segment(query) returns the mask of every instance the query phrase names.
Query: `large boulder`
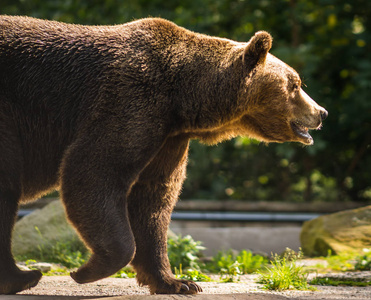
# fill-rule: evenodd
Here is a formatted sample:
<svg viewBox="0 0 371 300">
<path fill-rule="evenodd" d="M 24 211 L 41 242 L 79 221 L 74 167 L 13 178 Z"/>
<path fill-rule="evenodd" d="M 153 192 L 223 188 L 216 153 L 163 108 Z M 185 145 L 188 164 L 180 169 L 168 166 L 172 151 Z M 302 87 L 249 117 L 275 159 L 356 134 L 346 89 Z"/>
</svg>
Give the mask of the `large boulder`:
<svg viewBox="0 0 371 300">
<path fill-rule="evenodd" d="M 305 255 L 310 256 L 326 256 L 330 250 L 332 254 L 337 254 L 346 251 L 357 252 L 362 253 L 362 249 L 367 248 L 371 248 L 371 206 L 367 206 L 362 208 L 344 211 L 332 214 L 321 216 L 315 219 L 305 222 L 302 228 L 300 239 L 302 249 Z"/>
<path fill-rule="evenodd" d="M 31 255 L 33 254 L 39 257 L 42 251 L 48 251 L 54 247 L 59 243 L 63 244 L 74 242 L 80 243 L 77 233 L 67 221 L 65 216 L 65 212 L 61 201 L 53 201 L 41 209 L 36 210 L 30 214 L 24 217 L 16 223 L 13 234 L 12 247 L 13 254 L 16 256 L 21 257 L 26 254 Z"/>
</svg>

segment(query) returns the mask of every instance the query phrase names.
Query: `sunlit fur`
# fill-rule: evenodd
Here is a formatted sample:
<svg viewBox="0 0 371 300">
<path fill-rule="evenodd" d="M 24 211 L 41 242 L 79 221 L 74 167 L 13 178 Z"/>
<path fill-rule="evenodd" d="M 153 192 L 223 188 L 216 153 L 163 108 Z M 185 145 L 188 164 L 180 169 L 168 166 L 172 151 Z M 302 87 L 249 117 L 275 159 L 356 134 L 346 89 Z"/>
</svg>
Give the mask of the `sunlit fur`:
<svg viewBox="0 0 371 300">
<path fill-rule="evenodd" d="M 148 18 L 117 26 L 83 26 L 25 17 L 0 16 L 0 294 L 15 293 L 36 285 L 42 274 L 38 271 L 20 271 L 15 263 L 11 251 L 11 235 L 19 205 L 59 188 L 68 219 L 92 253 L 89 261 L 70 275 L 77 283 L 87 283 L 112 275 L 130 262 L 137 272 L 137 280 L 140 285 L 148 285 L 151 293 L 195 294 L 203 290 L 195 282 L 173 278 L 167 254 L 167 231 L 171 215 L 185 178 L 189 139 L 196 138 L 210 145 L 241 135 L 267 142 L 297 141 L 306 144 L 313 143 L 305 127 L 318 128 L 324 110 L 300 90 L 300 78 L 294 70 L 268 53 L 272 45 L 272 38 L 268 32 L 257 32 L 247 44 L 191 32 L 163 19 Z"/>
</svg>

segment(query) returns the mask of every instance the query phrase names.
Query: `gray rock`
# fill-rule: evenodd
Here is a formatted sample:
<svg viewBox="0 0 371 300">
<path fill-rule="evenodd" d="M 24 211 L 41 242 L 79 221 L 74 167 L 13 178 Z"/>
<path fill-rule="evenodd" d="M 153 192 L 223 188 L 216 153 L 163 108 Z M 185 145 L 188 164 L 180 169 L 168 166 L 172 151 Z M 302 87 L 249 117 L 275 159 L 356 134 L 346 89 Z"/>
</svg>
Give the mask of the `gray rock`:
<svg viewBox="0 0 371 300">
<path fill-rule="evenodd" d="M 322 216 L 304 223 L 300 237 L 302 250 L 306 256 L 327 256 L 329 251 L 333 254 L 337 254 L 341 252 L 351 252 L 362 253 L 364 248 L 371 248 L 371 206 L 367 206 L 362 208 L 344 211 L 332 214 Z"/>
<path fill-rule="evenodd" d="M 30 270 L 26 265 L 25 263 L 18 263 L 16 264 L 18 268 L 22 271 L 30 271 Z"/>
<path fill-rule="evenodd" d="M 35 270 L 35 269 L 38 270 L 43 273 L 46 273 L 52 270 L 53 266 L 53 265 L 49 263 L 40 262 L 38 263 L 33 263 L 28 265 L 29 268 Z"/>
<path fill-rule="evenodd" d="M 60 201 L 54 201 L 40 209 L 36 210 L 32 213 L 24 217 L 16 223 L 13 234 L 12 247 L 13 254 L 16 256 L 21 256 L 34 253 L 40 255 L 41 251 L 50 249 L 58 242 L 62 243 L 74 240 L 79 240 L 77 234 L 70 224 L 67 222 L 63 206 Z"/>
</svg>

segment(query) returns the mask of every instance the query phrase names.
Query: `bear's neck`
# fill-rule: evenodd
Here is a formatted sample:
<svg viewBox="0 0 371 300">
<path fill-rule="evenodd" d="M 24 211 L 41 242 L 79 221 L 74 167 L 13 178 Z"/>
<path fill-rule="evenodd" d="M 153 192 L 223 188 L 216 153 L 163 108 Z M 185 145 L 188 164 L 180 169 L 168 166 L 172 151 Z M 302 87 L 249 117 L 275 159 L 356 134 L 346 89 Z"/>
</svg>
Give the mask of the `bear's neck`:
<svg viewBox="0 0 371 300">
<path fill-rule="evenodd" d="M 235 136 L 228 128 L 233 121 L 241 115 L 241 106 L 238 102 L 238 93 L 243 75 L 242 62 L 240 58 L 243 47 L 236 44 L 232 45 L 227 41 L 217 39 L 218 44 L 221 41 L 225 43 L 224 48 L 219 45 L 215 45 L 208 43 L 204 45 L 197 45 L 197 49 L 188 49 L 191 60 L 179 65 L 178 69 L 176 86 L 179 86 L 177 98 L 179 102 L 177 104 L 180 119 L 183 120 L 183 132 L 189 132 L 192 138 L 198 138 L 212 144 Z M 214 137 L 208 139 L 218 131 L 218 138 Z"/>
</svg>

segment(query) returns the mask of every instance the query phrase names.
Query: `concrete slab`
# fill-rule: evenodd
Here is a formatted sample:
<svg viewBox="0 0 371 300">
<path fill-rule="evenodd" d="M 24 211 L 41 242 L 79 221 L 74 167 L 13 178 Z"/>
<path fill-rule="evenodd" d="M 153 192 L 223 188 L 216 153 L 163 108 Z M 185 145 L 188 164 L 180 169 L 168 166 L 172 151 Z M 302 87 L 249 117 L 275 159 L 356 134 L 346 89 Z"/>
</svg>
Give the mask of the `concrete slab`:
<svg viewBox="0 0 371 300">
<path fill-rule="evenodd" d="M 91 298 L 93 297 L 75 296 L 60 296 L 40 295 L 0 295 L 0 299 L 3 300 L 70 300 L 89 299 L 98 299 L 97 297 Z"/>
<path fill-rule="evenodd" d="M 118 297 L 108 298 L 111 300 L 183 300 L 187 299 L 204 300 L 286 300 L 290 298 L 278 295 L 273 295 L 261 294 L 255 293 L 257 294 L 233 294 L 205 295 L 199 294 L 201 295 L 161 295 L 139 296 L 130 296 Z"/>
<path fill-rule="evenodd" d="M 71 300 L 88 299 L 92 299 L 91 297 L 75 296 L 58 296 L 40 295 L 36 295 L 38 296 L 32 295 L 0 295 L 0 299 L 3 300 Z"/>
<path fill-rule="evenodd" d="M 253 294 L 230 294 L 208 295 L 204 294 L 196 295 L 129 295 L 113 297 L 103 297 L 97 298 L 73 296 L 45 296 L 37 295 L 39 296 L 13 295 L 1 295 L 0 298 L 2 300 L 67 300 L 90 299 L 97 299 L 122 300 L 183 300 L 187 299 L 204 300 L 286 300 L 291 299 L 284 296 L 279 295 L 269 294 L 251 293 Z"/>
<path fill-rule="evenodd" d="M 77 296 L 46 296 L 37 295 L 39 296 L 25 295 L 0 295 L 0 300 L 77 300 L 81 299 L 102 300 L 184 300 L 188 299 L 201 300 L 321 300 L 338 300 L 342 299 L 363 300 L 369 300 L 371 297 L 359 297 L 356 295 L 349 296 L 336 292 L 330 295 L 319 295 L 299 297 L 290 297 L 274 294 L 263 294 L 259 293 L 243 294 L 230 294 L 208 295 L 129 295 L 113 297 L 101 297 L 97 298 Z"/>
<path fill-rule="evenodd" d="M 257 275 L 242 275 L 240 281 L 231 283 L 209 282 L 198 282 L 204 292 L 197 295 L 150 295 L 148 288 L 138 286 L 134 279 L 107 278 L 96 282 L 80 285 L 76 283 L 70 278 L 66 276 L 58 276 L 44 277 L 37 286 L 18 295 L 0 295 L 0 300 L 67 300 L 90 299 L 131 300 L 197 300 L 296 300 L 333 300 L 337 299 L 362 300 L 371 299 L 371 286 L 363 287 L 336 286 L 317 286 L 317 290 L 313 291 L 305 291 L 291 290 L 278 292 L 262 290 L 262 286 L 256 283 Z M 371 278 L 371 272 L 352 273 L 348 275 L 354 280 L 360 276 L 365 279 Z"/>
<path fill-rule="evenodd" d="M 171 230 L 176 234 L 191 235 L 194 240 L 201 241 L 206 248 L 204 252 L 205 255 L 214 255 L 219 251 L 232 249 L 240 251 L 246 249 L 256 252 L 263 252 L 268 254 L 275 253 L 283 253 L 287 247 L 296 251 L 298 251 L 300 246 L 300 238 L 301 226 L 297 225 L 289 226 L 259 227 L 236 227 L 214 228 L 188 227 L 180 227 L 178 223 L 172 222 L 171 225 Z"/>
</svg>

